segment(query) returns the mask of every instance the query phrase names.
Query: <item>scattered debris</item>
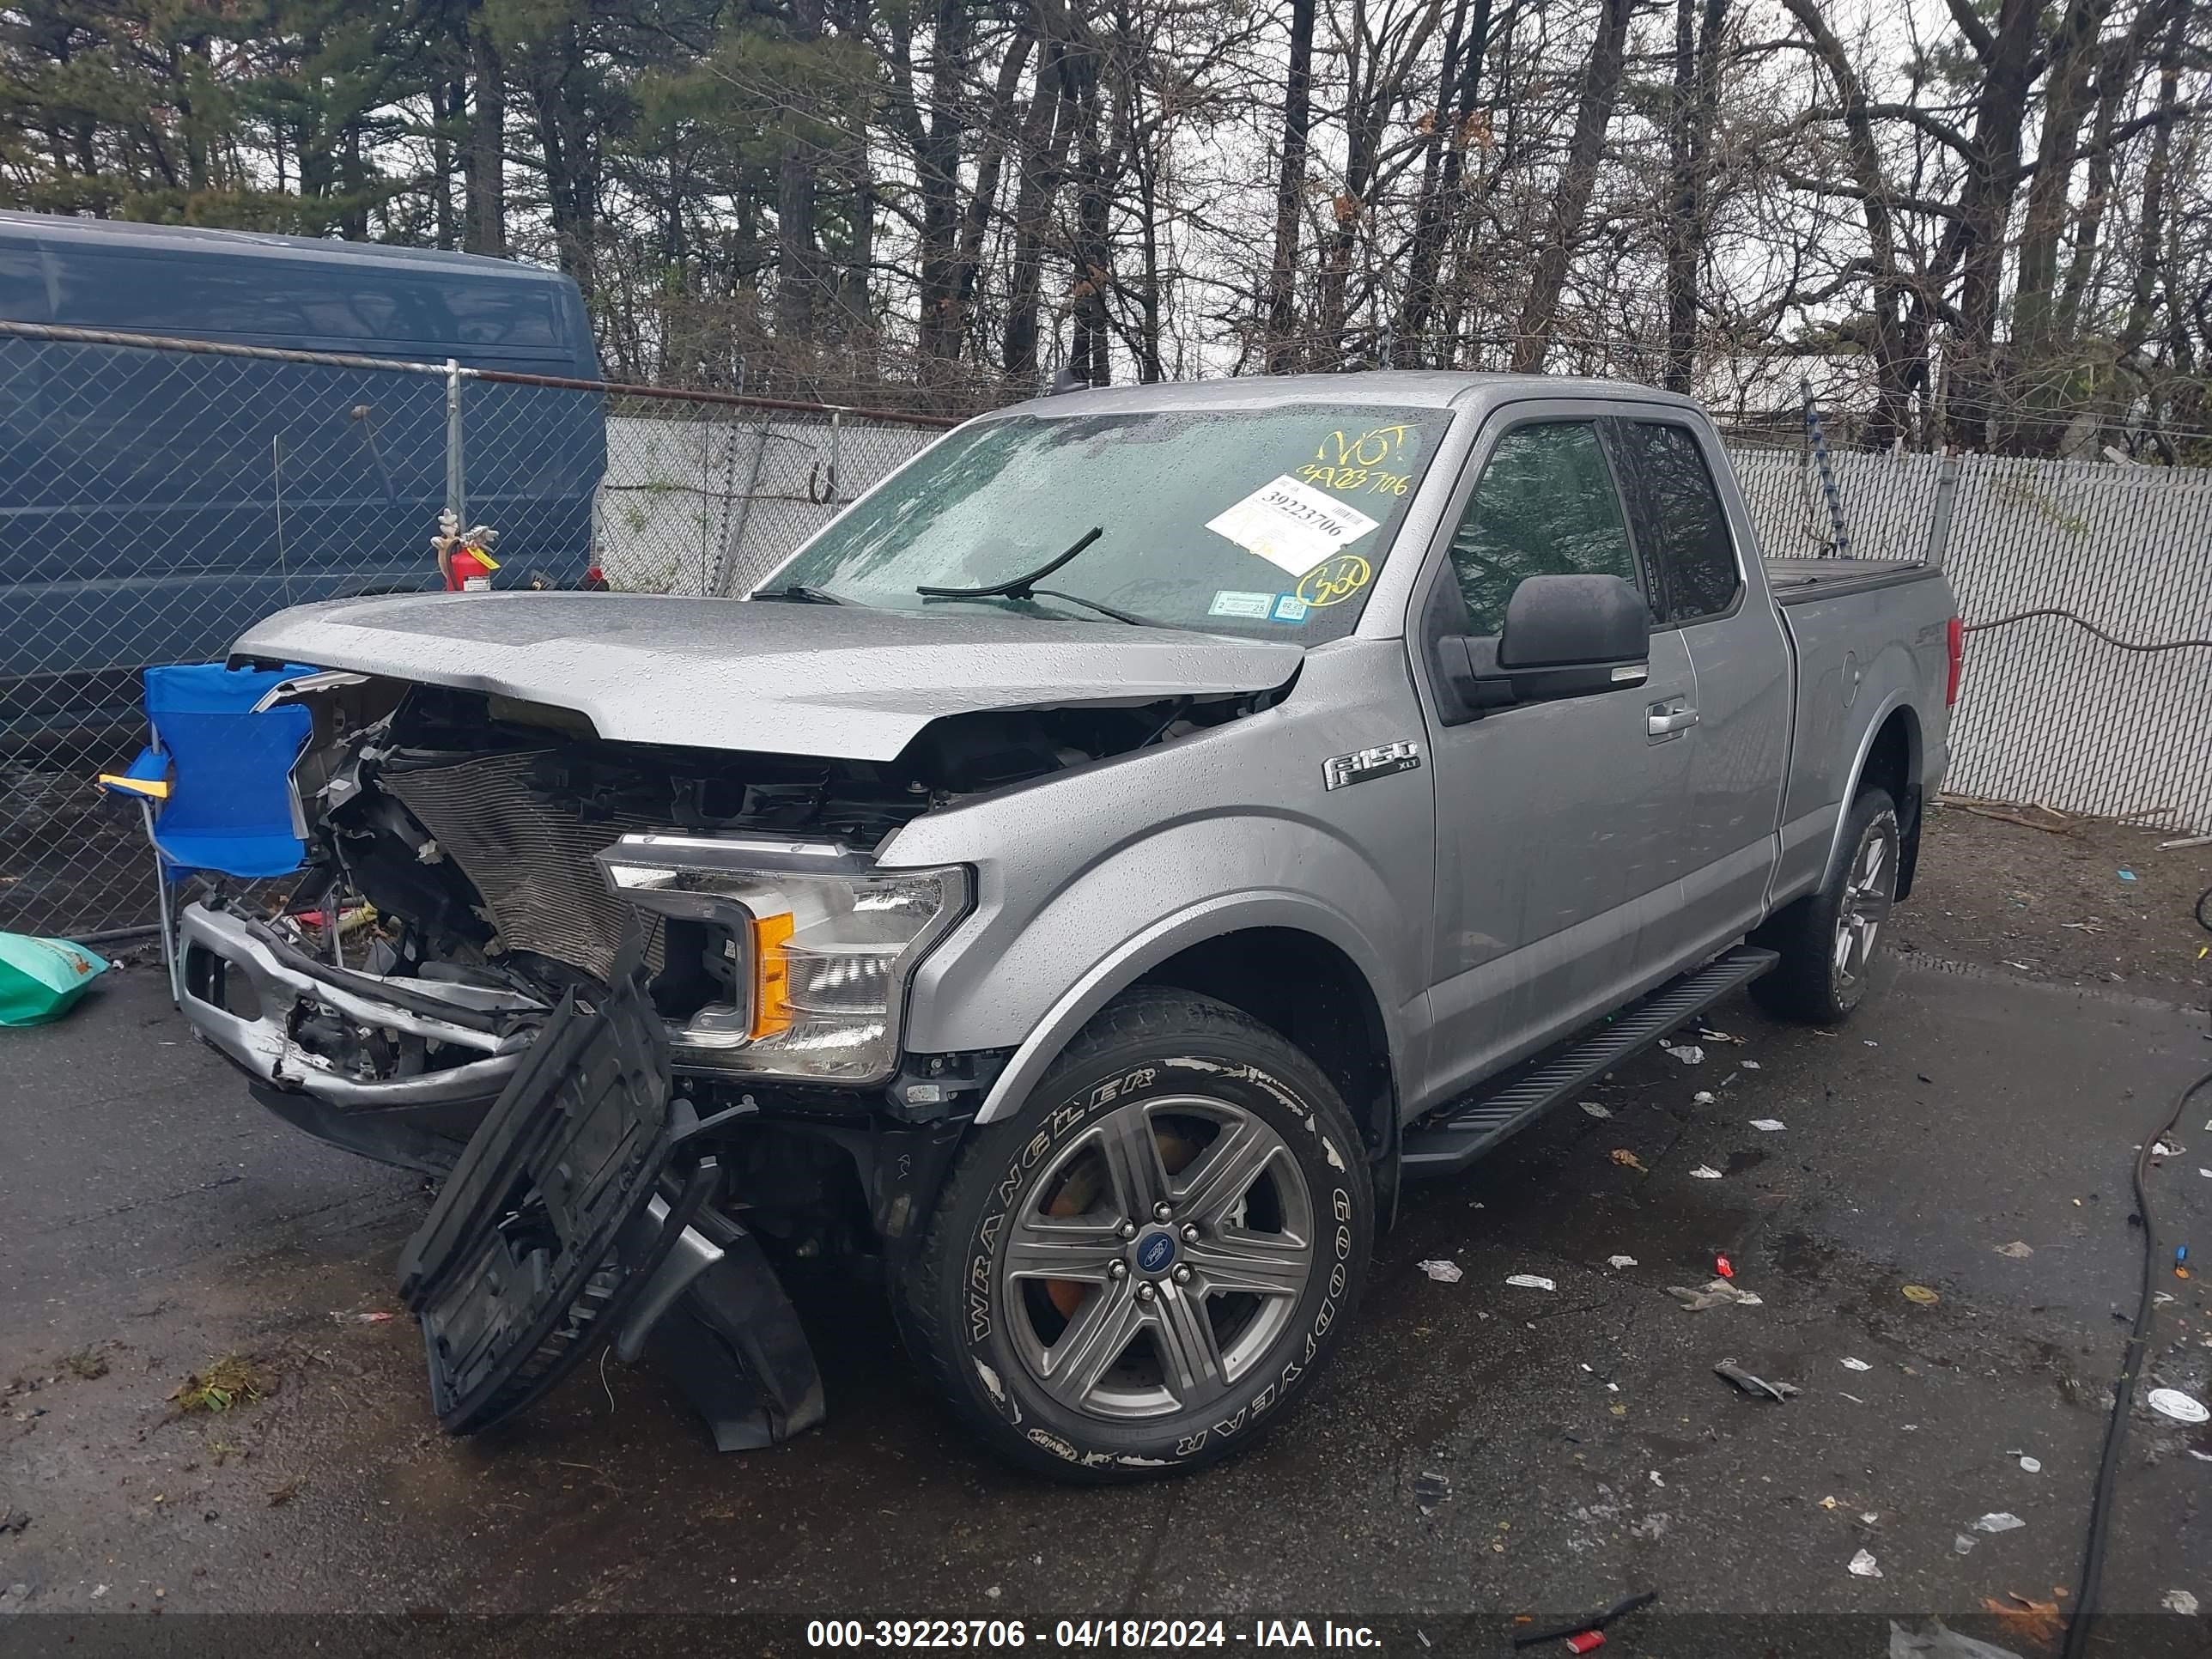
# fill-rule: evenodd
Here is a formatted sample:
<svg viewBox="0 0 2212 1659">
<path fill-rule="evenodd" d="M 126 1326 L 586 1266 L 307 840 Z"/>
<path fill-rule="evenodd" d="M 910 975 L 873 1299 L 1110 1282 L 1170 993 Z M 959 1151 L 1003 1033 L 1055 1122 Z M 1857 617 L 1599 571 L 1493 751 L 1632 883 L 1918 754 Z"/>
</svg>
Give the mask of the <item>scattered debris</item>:
<svg viewBox="0 0 2212 1659">
<path fill-rule="evenodd" d="M 62 1362 L 64 1368 L 74 1376 L 83 1380 L 95 1380 L 107 1375 L 110 1368 L 107 1359 L 94 1345 L 72 1352 L 64 1356 Z"/>
<path fill-rule="evenodd" d="M 1692 1095 L 1692 1103 L 1698 1105 L 1709 1105 L 1716 1103 L 1717 1097 L 1711 1091 L 1700 1091 Z"/>
<path fill-rule="evenodd" d="M 1556 1291 L 1556 1284 L 1552 1279 L 1533 1274 L 1521 1273 L 1508 1276 L 1505 1282 L 1508 1285 L 1550 1292 Z"/>
<path fill-rule="evenodd" d="M 2032 1247 L 2021 1241 L 2016 1241 L 1996 1248 L 1995 1253 L 2011 1259 L 2022 1260 L 2029 1258 L 2033 1253 Z"/>
<path fill-rule="evenodd" d="M 386 1310 L 372 1310 L 355 1313 L 333 1312 L 331 1316 L 334 1322 L 343 1324 L 375 1325 L 389 1322 L 398 1316 L 393 1312 Z"/>
<path fill-rule="evenodd" d="M 2169 1388 L 2160 1388 L 2150 1390 L 2146 1397 L 2151 1409 L 2175 1421 L 2193 1425 L 2205 1423 L 2212 1414 L 2203 1403 L 2182 1391 Z"/>
<path fill-rule="evenodd" d="M 267 1490 L 264 1494 L 268 1505 L 272 1508 L 283 1506 L 290 1502 L 299 1494 L 300 1482 L 295 1480 Z"/>
<path fill-rule="evenodd" d="M 2191 1592 L 2179 1589 L 2167 1591 L 2162 1601 L 2162 1605 L 2166 1610 L 2186 1616 L 2195 1616 L 2198 1611 L 2198 1599 Z"/>
<path fill-rule="evenodd" d="M 1678 1285 L 1668 1287 L 1668 1292 L 1689 1312 L 1703 1311 L 1712 1307 L 1731 1304 L 1753 1307 L 1764 1305 L 1762 1300 L 1757 1294 L 1741 1289 L 1729 1279 L 1717 1278 L 1698 1290 Z"/>
<path fill-rule="evenodd" d="M 1613 1148 L 1609 1154 L 1612 1162 L 1618 1165 L 1633 1170 L 1640 1173 L 1648 1173 L 1646 1167 L 1634 1152 L 1626 1148 Z"/>
<path fill-rule="evenodd" d="M 1781 1120 L 1771 1118 L 1761 1118 L 1750 1121 L 1750 1127 L 1763 1133 L 1778 1133 L 1786 1130 L 1786 1124 Z"/>
<path fill-rule="evenodd" d="M 19 1507 L 0 1510 L 0 1534 L 20 1534 L 29 1525 L 33 1518 L 28 1511 Z"/>
<path fill-rule="evenodd" d="M 1686 1065 L 1695 1065 L 1702 1063 L 1705 1056 L 1704 1048 L 1695 1044 L 1686 1044 L 1678 1046 L 1666 1046 L 1663 1051 Z"/>
<path fill-rule="evenodd" d="M 1512 1644 L 1516 1650 L 1556 1640 L 1569 1642 L 1573 1652 L 1589 1652 L 1602 1643 L 1602 1631 L 1628 1614 L 1654 1603 L 1660 1598 L 1657 1590 L 1647 1590 L 1627 1595 L 1604 1610 L 1587 1619 L 1563 1626 L 1516 1632 Z M 1577 1646 L 1583 1638 L 1595 1635 L 1600 1639 Z"/>
<path fill-rule="evenodd" d="M 1417 1264 L 1419 1269 L 1431 1279 L 1438 1283 L 1451 1284 L 1461 1282 L 1462 1272 L 1456 1263 L 1449 1260 L 1423 1260 Z"/>
<path fill-rule="evenodd" d="M 1861 1372 L 1871 1371 L 1872 1367 L 1870 1364 L 1856 1358 L 1847 1356 L 1842 1358 L 1840 1363 L 1847 1370 Z"/>
<path fill-rule="evenodd" d="M 2061 1616 L 2057 1601 L 2038 1602 L 2014 1592 L 2004 1601 L 1985 1597 L 1983 1603 L 1985 1610 L 2018 1628 L 2024 1636 L 2035 1642 L 2046 1644 L 2056 1642 L 2061 1625 Z"/>
<path fill-rule="evenodd" d="M 1596 1101 L 1584 1101 L 1578 1103 L 1581 1109 L 1593 1118 L 1601 1119 L 1610 1119 L 1613 1114 L 1609 1108 Z"/>
<path fill-rule="evenodd" d="M 2012 1650 L 2001 1648 L 1948 1629 L 1939 1619 L 1933 1619 L 1931 1631 L 1924 1634 L 1909 1632 L 1893 1620 L 1887 1659 L 2021 1659 Z"/>
<path fill-rule="evenodd" d="M 2117 872 L 2118 879 L 2124 883 L 2133 884 L 2139 878 L 2132 870 L 2124 867 Z"/>
<path fill-rule="evenodd" d="M 1879 1518 L 1878 1512 L 1861 1512 L 1857 1518 L 1861 1523 L 1871 1528 L 1877 1524 Z"/>
<path fill-rule="evenodd" d="M 183 1413 L 222 1413 L 263 1396 L 263 1381 L 247 1359 L 234 1352 L 216 1359 L 203 1372 L 190 1374 L 169 1398 Z"/>
<path fill-rule="evenodd" d="M 1434 1506 L 1448 1499 L 1452 1493 L 1449 1478 L 1438 1472 L 1425 1471 L 1416 1480 L 1414 1492 L 1417 1503 L 1425 1516 Z"/>
<path fill-rule="evenodd" d="M 1828 1510 L 1833 1510 L 1838 1507 L 1838 1500 L 1832 1495 L 1824 1497 L 1820 1502 L 1820 1507 Z"/>
<path fill-rule="evenodd" d="M 1637 1259 L 1632 1256 L 1622 1254 L 1616 1254 L 1607 1257 L 1607 1266 L 1613 1269 L 1620 1270 L 1638 1266 Z"/>
<path fill-rule="evenodd" d="M 2154 1158 L 2161 1158 L 2179 1156 L 2185 1151 L 2185 1147 L 2177 1143 L 2160 1140 L 2153 1145 L 2151 1151 Z"/>
<path fill-rule="evenodd" d="M 1901 1293 L 1905 1298 L 1918 1305 L 1926 1306 L 1936 1304 L 1941 1299 L 1940 1293 L 1929 1287 L 1917 1284 L 1906 1284 L 1901 1286 Z"/>
<path fill-rule="evenodd" d="M 1648 1472 L 1650 1480 L 1654 1486 L 1663 1489 L 1666 1486 L 1666 1482 L 1659 1471 L 1655 1469 Z"/>
<path fill-rule="evenodd" d="M 1727 1256 L 1723 1255 L 1716 1256 L 1716 1270 L 1721 1279 L 1732 1280 L 1735 1276 L 1735 1271 L 1731 1263 Z"/>
<path fill-rule="evenodd" d="M 2019 1460 L 2019 1467 L 2025 1472 L 2031 1474 L 2039 1474 L 2043 1467 L 2039 1460 L 2031 1455 L 2022 1455 Z"/>
<path fill-rule="evenodd" d="M 1757 1071 L 1761 1069 L 1760 1063 L 1753 1060 L 1745 1059 L 1739 1062 L 1742 1069 L 1752 1071 Z"/>
<path fill-rule="evenodd" d="M 1839 1397 L 1850 1401 L 1851 1403 L 1863 1405 L 1866 1402 L 1860 1397 L 1844 1391 L 1838 1391 Z"/>
<path fill-rule="evenodd" d="M 100 1583 L 95 1585 L 90 1594 L 92 1599 L 100 1599 L 104 1597 L 109 1593 L 110 1586 L 106 1583 Z"/>
<path fill-rule="evenodd" d="M 1862 1547 L 1849 1561 L 1847 1571 L 1856 1577 L 1879 1579 L 1883 1576 L 1874 1555 Z"/>
<path fill-rule="evenodd" d="M 1969 1533 L 1959 1533 L 1954 1534 L 1954 1553 L 1960 1556 L 1967 1555 L 1974 1549 L 1977 1541 Z"/>
<path fill-rule="evenodd" d="M 1974 1530 L 1991 1534 L 1997 1534 L 2024 1528 L 2026 1523 L 2021 1517 L 2009 1512 L 1991 1512 L 1984 1515 L 1972 1524 Z"/>
<path fill-rule="evenodd" d="M 1706 1164 L 1700 1164 L 1689 1172 L 1692 1178 L 1712 1180 L 1723 1179 L 1722 1172 Z"/>
<path fill-rule="evenodd" d="M 1802 1391 L 1794 1385 L 1787 1382 L 1770 1382 L 1741 1369 L 1733 1358 L 1725 1358 L 1714 1366 L 1714 1372 L 1747 1394 L 1783 1401 Z"/>
</svg>

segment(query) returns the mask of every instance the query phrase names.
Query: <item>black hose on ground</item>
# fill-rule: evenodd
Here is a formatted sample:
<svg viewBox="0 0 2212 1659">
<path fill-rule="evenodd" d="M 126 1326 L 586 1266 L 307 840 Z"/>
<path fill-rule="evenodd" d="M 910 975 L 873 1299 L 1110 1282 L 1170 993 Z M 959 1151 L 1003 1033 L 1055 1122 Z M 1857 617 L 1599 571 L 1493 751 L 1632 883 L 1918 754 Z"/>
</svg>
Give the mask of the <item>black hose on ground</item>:
<svg viewBox="0 0 2212 1659">
<path fill-rule="evenodd" d="M 2143 1140 L 2130 1173 L 2134 1198 L 2142 1225 L 2143 1253 L 2139 1304 L 2125 1348 L 2094 1493 L 2081 1576 L 2062 1650 L 2062 1659 L 2081 1659 L 2085 1653 L 2100 1588 L 2108 1538 L 2112 1498 L 2138 1376 L 2148 1346 L 2155 1310 L 2154 1273 L 2160 1255 L 2155 1227 L 2144 1183 L 2153 1151 L 2175 1128 L 2192 1097 L 2212 1086 L 2212 1072 L 2206 1072 L 2181 1091 L 2156 1131 Z M 2212 888 L 2206 889 L 2194 906 L 2197 921 L 2212 933 Z"/>
</svg>

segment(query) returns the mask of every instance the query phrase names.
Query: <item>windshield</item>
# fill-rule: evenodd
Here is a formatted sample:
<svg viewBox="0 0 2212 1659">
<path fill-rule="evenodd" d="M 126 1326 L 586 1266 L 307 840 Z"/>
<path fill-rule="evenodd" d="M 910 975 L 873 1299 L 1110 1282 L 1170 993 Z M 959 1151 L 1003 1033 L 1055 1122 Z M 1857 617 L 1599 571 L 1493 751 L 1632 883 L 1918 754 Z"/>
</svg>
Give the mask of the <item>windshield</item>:
<svg viewBox="0 0 2212 1659">
<path fill-rule="evenodd" d="M 1057 416 L 1030 413 L 981 423 L 953 434 L 884 483 L 760 586 L 760 593 L 811 590 L 812 596 L 905 611 L 974 615 L 979 609 L 1114 624 L 1130 618 L 1182 628 L 1315 643 L 1349 633 L 1450 416 L 1446 409 L 1305 404 L 1251 410 L 1194 410 Z M 927 597 L 916 589 L 1009 586 L 1077 548 L 1086 544 L 1031 587 L 988 597 Z"/>
</svg>

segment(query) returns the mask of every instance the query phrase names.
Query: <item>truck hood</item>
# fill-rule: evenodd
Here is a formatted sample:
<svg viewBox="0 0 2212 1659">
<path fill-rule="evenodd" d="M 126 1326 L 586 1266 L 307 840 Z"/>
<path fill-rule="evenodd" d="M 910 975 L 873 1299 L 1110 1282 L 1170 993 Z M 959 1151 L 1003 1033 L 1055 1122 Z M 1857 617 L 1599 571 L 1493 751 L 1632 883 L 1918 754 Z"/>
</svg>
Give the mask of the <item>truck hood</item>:
<svg viewBox="0 0 2212 1659">
<path fill-rule="evenodd" d="M 977 711 L 1149 702 L 1267 690 L 1288 682 L 1304 658 L 1302 646 L 1102 622 L 1055 622 L 969 611 L 932 617 L 850 607 L 596 593 L 519 592 L 386 596 L 328 602 L 279 612 L 247 631 L 233 656 L 301 664 L 502 696 L 582 713 L 605 740 L 889 761 L 933 720 Z"/>
</svg>

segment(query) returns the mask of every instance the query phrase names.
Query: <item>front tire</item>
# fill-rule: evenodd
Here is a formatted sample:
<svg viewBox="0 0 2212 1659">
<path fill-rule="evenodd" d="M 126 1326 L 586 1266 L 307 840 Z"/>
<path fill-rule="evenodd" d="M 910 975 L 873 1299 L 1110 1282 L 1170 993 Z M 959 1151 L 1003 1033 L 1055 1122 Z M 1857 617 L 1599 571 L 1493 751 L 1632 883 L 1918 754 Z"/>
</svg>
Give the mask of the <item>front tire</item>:
<svg viewBox="0 0 2212 1659">
<path fill-rule="evenodd" d="M 1310 1388 L 1351 1326 L 1371 1245 L 1373 1200 L 1358 1133 L 1338 1094 L 1312 1061 L 1275 1031 L 1226 1004 L 1179 990 L 1146 988 L 1120 996 L 1078 1036 L 1017 1114 L 976 1131 L 963 1151 L 895 1301 L 909 1347 L 962 1419 L 999 1454 L 1037 1473 L 1083 1482 L 1129 1480 L 1212 1462 L 1249 1445 Z"/>
<path fill-rule="evenodd" d="M 1793 902 L 1753 934 L 1751 942 L 1779 951 L 1782 959 L 1777 968 L 1752 984 L 1751 995 L 1763 1008 L 1783 1018 L 1821 1026 L 1839 1024 L 1849 1017 L 1865 995 L 1873 955 L 1894 902 L 1903 852 L 1898 811 L 1887 790 L 1871 786 L 1859 793 L 1848 812 L 1843 840 L 1845 856 L 1823 888 Z"/>
</svg>

